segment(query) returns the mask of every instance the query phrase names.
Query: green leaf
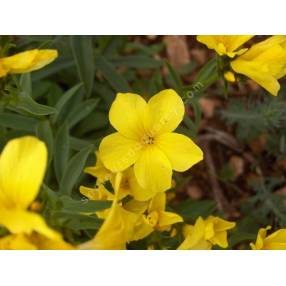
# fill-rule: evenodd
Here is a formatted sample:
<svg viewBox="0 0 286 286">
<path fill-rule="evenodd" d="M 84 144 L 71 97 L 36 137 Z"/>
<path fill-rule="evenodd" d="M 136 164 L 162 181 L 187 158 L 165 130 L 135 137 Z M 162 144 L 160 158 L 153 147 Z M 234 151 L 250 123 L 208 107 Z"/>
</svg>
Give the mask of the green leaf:
<svg viewBox="0 0 286 286">
<path fill-rule="evenodd" d="M 63 219 L 65 221 L 62 223 L 64 227 L 69 228 L 74 231 L 87 230 L 95 230 L 99 229 L 102 224 L 102 220 L 94 216 L 90 216 L 78 214 L 76 214 L 68 212 L 64 212 L 56 211 L 58 212 L 54 212 L 54 216 L 59 218 L 62 222 Z"/>
<path fill-rule="evenodd" d="M 93 53 L 92 37 L 90 36 L 71 36 L 70 39 L 72 49 L 74 58 L 75 60 L 79 77 L 84 84 L 85 92 L 86 90 L 87 97 L 89 97 L 92 91 L 94 78 L 95 76 L 95 71 Z"/>
<path fill-rule="evenodd" d="M 183 216 L 184 220 L 188 221 L 193 223 L 199 216 L 206 217 L 212 213 L 215 210 L 216 204 L 214 201 L 210 200 L 194 201 L 190 199 L 183 201 L 174 207 L 175 211 L 180 215 Z"/>
<path fill-rule="evenodd" d="M 53 133 L 50 124 L 48 120 L 47 120 L 39 122 L 36 128 L 36 134 L 38 138 L 45 142 L 48 150 L 48 165 L 49 165 L 53 157 L 54 144 Z"/>
<path fill-rule="evenodd" d="M 241 232 L 237 231 L 231 235 L 229 239 L 229 248 L 233 248 L 235 246 L 239 243 L 246 242 L 254 242 L 256 239 L 257 234 L 245 232 Z"/>
<path fill-rule="evenodd" d="M 70 137 L 71 149 L 73 150 L 80 151 L 82 149 L 87 147 L 91 145 L 91 142 L 78 138 L 70 136 L 72 137 Z"/>
<path fill-rule="evenodd" d="M 204 65 L 202 69 L 201 69 L 197 75 L 195 82 L 205 82 L 207 81 L 215 75 L 217 76 L 218 71 L 217 70 L 217 60 L 216 58 L 212 58 L 209 62 Z"/>
<path fill-rule="evenodd" d="M 71 195 L 73 187 L 74 187 L 79 178 L 82 173 L 86 163 L 88 157 L 94 148 L 94 147 L 95 146 L 91 145 L 82 150 L 72 157 L 67 166 L 63 174 L 60 184 L 60 190 L 59 190 L 62 195 Z"/>
<path fill-rule="evenodd" d="M 39 104 L 36 102 L 30 97 L 24 94 L 22 94 L 18 97 L 16 107 L 20 110 L 21 110 L 25 111 L 34 115 L 38 115 L 39 116 L 52 114 L 56 112 L 56 110 L 52 107 L 40 104 Z"/>
<path fill-rule="evenodd" d="M 21 75 L 20 80 L 20 85 L 21 87 L 23 92 L 28 95 L 32 97 L 32 88 L 31 77 L 30 73 L 25 73 Z"/>
<path fill-rule="evenodd" d="M 0 113 L 0 125 L 5 127 L 14 129 L 19 130 L 29 131 L 30 132 L 35 130 L 35 128 L 39 121 L 37 119 L 29 117 L 12 113 L 7 113 L 3 112 L 5 113 Z"/>
<path fill-rule="evenodd" d="M 66 168 L 68 162 L 70 151 L 70 144 L 69 129 L 67 124 L 66 123 L 61 126 L 61 127 L 56 134 L 55 140 L 54 157 L 54 167 L 56 176 L 58 183 L 61 180 L 63 173 Z"/>
<path fill-rule="evenodd" d="M 52 119 L 53 123 L 56 123 L 58 119 L 59 118 L 60 118 L 61 113 L 67 102 L 75 95 L 82 85 L 82 83 L 79 83 L 71 88 L 62 95 L 56 104 L 55 107 L 57 111 L 53 116 Z"/>
<path fill-rule="evenodd" d="M 167 61 L 166 64 L 169 72 L 170 80 L 171 78 L 171 83 L 172 85 L 179 94 L 181 94 L 183 84 L 181 79 L 179 75 L 174 69 Z"/>
<path fill-rule="evenodd" d="M 131 89 L 128 83 L 122 75 L 117 72 L 115 68 L 107 59 L 100 55 L 97 55 L 96 58 L 95 65 L 102 74 L 104 77 L 113 88 L 118 92 L 129 92 L 132 90 Z"/>
<path fill-rule="evenodd" d="M 123 66 L 131 68 L 147 69 L 158 68 L 162 65 L 162 62 L 160 61 L 147 56 L 137 55 L 129 55 L 131 56 L 126 56 L 118 57 L 114 59 L 111 60 L 112 64 L 116 67 L 119 67 Z"/>
<path fill-rule="evenodd" d="M 32 82 L 47 78 L 48 77 L 60 71 L 65 69 L 69 69 L 75 65 L 74 60 L 70 58 L 67 58 L 59 57 L 56 61 L 50 64 L 44 68 L 39 70 L 32 73 Z"/>
<path fill-rule="evenodd" d="M 70 128 L 71 128 L 83 119 L 89 115 L 98 104 L 99 103 L 99 99 L 98 98 L 96 99 L 90 99 L 85 101 L 81 103 L 75 108 L 73 112 L 70 113 L 66 119 Z"/>
<path fill-rule="evenodd" d="M 203 67 L 199 72 L 196 78 L 192 84 L 193 85 L 184 87 L 183 99 L 185 103 L 190 103 L 194 100 L 197 100 L 198 97 L 202 96 L 203 92 L 211 85 L 216 81 L 218 80 L 219 76 L 217 65 L 217 61 L 215 57 L 214 59 L 212 59 L 205 65 Z"/>
<path fill-rule="evenodd" d="M 111 207 L 112 202 L 110 201 L 101 201 L 79 200 L 75 200 L 67 196 L 62 196 L 61 199 L 63 206 L 64 211 L 67 211 L 77 213 L 82 213 L 86 212 L 87 213 L 100 211 Z"/>
<path fill-rule="evenodd" d="M 83 120 L 80 123 L 77 127 L 76 135 L 79 137 L 81 137 L 86 133 L 90 132 L 94 130 L 98 130 L 107 127 L 109 123 L 108 116 L 109 115 L 105 112 L 98 111 L 92 113 Z"/>
</svg>

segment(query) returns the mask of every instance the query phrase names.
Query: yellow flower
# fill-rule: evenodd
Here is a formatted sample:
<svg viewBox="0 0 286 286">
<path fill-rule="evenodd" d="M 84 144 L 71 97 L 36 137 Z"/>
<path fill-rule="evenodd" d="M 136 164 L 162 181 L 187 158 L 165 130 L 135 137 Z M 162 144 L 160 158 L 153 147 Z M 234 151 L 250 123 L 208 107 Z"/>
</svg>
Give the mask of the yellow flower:
<svg viewBox="0 0 286 286">
<path fill-rule="evenodd" d="M 183 222 L 183 218 L 177 214 L 170 212 L 165 211 L 166 201 L 166 193 L 157 193 L 151 200 L 147 210 L 147 214 L 145 216 L 144 214 L 144 219 L 145 223 L 149 225 L 153 228 L 160 231 L 170 230 L 171 225 L 179 222 Z"/>
<path fill-rule="evenodd" d="M 80 193 L 85 196 L 90 200 L 95 200 L 112 201 L 114 198 L 114 194 L 110 192 L 105 188 L 103 184 L 99 184 L 101 185 L 94 187 L 96 188 L 92 188 L 81 186 L 80 187 Z"/>
<path fill-rule="evenodd" d="M 184 233 L 185 239 L 178 249 L 181 250 L 185 250 L 189 249 L 194 250 L 199 249 L 204 250 L 208 250 L 212 248 L 212 245 L 218 245 L 223 248 L 227 248 L 228 246 L 227 235 L 227 231 L 235 227 L 235 223 L 224 220 L 218 217 L 210 216 L 204 221 L 200 216 L 196 221 L 195 225 L 188 225 L 184 227 Z"/>
<path fill-rule="evenodd" d="M 182 100 L 174 90 L 169 89 L 161 91 L 150 99 L 148 104 L 143 98 L 136 94 L 128 93 L 119 93 L 113 103 L 109 113 L 109 118 L 112 125 L 118 132 L 112 134 L 104 138 L 99 147 L 100 156 L 105 167 L 113 172 L 120 172 L 125 170 L 134 164 L 134 172 L 136 179 L 141 187 L 145 190 L 140 197 L 135 195 L 138 200 L 147 200 L 154 196 L 157 192 L 161 192 L 165 191 L 171 187 L 172 169 L 181 172 L 185 171 L 198 162 L 202 160 L 203 154 L 200 148 L 190 139 L 183 135 L 173 132 L 182 120 L 184 115 L 184 105 Z"/>
<path fill-rule="evenodd" d="M 267 231 L 271 229 L 271 226 L 269 226 L 265 228 L 262 228 L 259 230 L 255 244 L 251 243 L 250 245 L 253 250 L 286 250 L 286 229 L 281 229 L 267 236 Z"/>
<path fill-rule="evenodd" d="M 44 50 L 35 49 L 16 54 L 16 55 L 0 58 L 0 77 L 4 77 L 8 74 L 12 74 L 27 73 L 36 70 L 40 69 L 53 61 L 57 58 L 58 54 L 57 50 L 48 49 Z"/>
<path fill-rule="evenodd" d="M 196 220 L 195 225 L 188 225 L 184 226 L 183 231 L 183 232 L 185 239 L 182 243 L 178 248 L 178 250 L 210 250 L 212 246 L 210 242 L 205 239 L 205 224 L 204 220 L 200 217 Z"/>
<path fill-rule="evenodd" d="M 50 239 L 44 236 L 34 233 L 30 235 L 24 234 L 25 233 L 20 233 L 18 234 L 13 234 L 0 238 L 0 250 L 38 250 L 36 249 L 43 250 L 71 250 L 76 248 L 72 246 L 60 238 L 56 239 Z"/>
<path fill-rule="evenodd" d="M 252 35 L 199 35 L 201 36 L 197 36 L 197 40 L 202 43 L 206 45 L 209 49 L 214 49 L 220 56 L 225 55 L 226 55 L 231 58 L 232 58 L 245 52 L 248 49 L 244 49 L 236 50 L 242 45 L 253 37 Z"/>
<path fill-rule="evenodd" d="M 30 136 L 26 136 L 21 138 L 10 140 L 0 155 L 0 224 L 7 228 L 13 234 L 25 234 L 30 235 L 34 232 L 42 235 L 51 240 L 57 240 L 61 239 L 61 235 L 48 227 L 44 220 L 39 214 L 29 211 L 28 208 L 37 196 L 44 176 L 47 162 L 47 150 L 45 144 L 36 138 Z"/>
<path fill-rule="evenodd" d="M 99 152 L 96 152 L 96 165 L 94 166 L 88 167 L 84 169 L 84 172 L 91 175 L 96 178 L 97 178 L 97 185 L 104 183 L 107 181 L 111 180 L 115 175 L 115 173 L 113 173 L 104 166 L 100 157 L 100 156 Z"/>
<path fill-rule="evenodd" d="M 157 193 L 149 202 L 145 202 L 133 200 L 129 201 L 125 206 L 125 209 L 134 213 L 141 214 L 140 218 L 137 222 L 135 226 L 133 240 L 143 239 L 150 234 L 155 230 L 162 231 L 168 231 L 171 229 L 171 225 L 183 221 L 182 217 L 174 213 L 165 211 L 166 201 L 166 193 Z"/>
<path fill-rule="evenodd" d="M 80 187 L 80 193 L 85 196 L 90 200 L 103 201 L 112 201 L 114 198 L 114 194 L 113 194 L 106 189 L 103 184 L 99 184 L 101 185 L 94 187 L 96 188 L 92 188 L 81 186 Z M 96 214 L 99 218 L 105 219 L 107 216 L 110 210 L 109 208 L 101 211 L 97 211 Z"/>
<path fill-rule="evenodd" d="M 84 249 L 96 249 L 100 250 L 109 249 L 107 250 L 114 249 L 112 250 L 121 249 L 126 249 L 126 243 L 132 240 L 134 236 L 134 228 L 139 218 L 139 215 L 125 210 L 123 207 L 118 204 L 116 200 L 115 200 L 103 224 L 95 236 L 94 239 L 84 244 L 79 248 Z"/>
<path fill-rule="evenodd" d="M 286 36 L 273 36 L 265 40 L 252 46 L 249 50 L 242 55 L 236 58 L 231 64 L 232 69 L 237 73 L 242 74 L 248 77 L 259 84 L 264 88 L 270 93 L 275 96 L 278 94 L 280 87 L 278 80 L 286 74 Z"/>
<path fill-rule="evenodd" d="M 228 247 L 227 234 L 227 230 L 234 228 L 236 224 L 234 222 L 230 222 L 222 219 L 218 217 L 210 216 L 205 220 L 205 239 L 209 241 L 214 245 L 218 245 L 223 248 L 227 248 Z"/>
<path fill-rule="evenodd" d="M 121 180 L 122 180 L 122 174 L 118 173 L 115 179 L 115 193 L 113 203 L 111 208 L 103 224 L 98 231 L 95 236 L 92 240 L 85 243 L 80 246 L 81 249 L 96 249 L 100 250 L 109 249 L 126 249 L 126 243 L 134 239 L 135 226 L 140 218 L 140 214 L 133 213 L 123 208 L 118 201 L 118 192 Z"/>
<path fill-rule="evenodd" d="M 114 195 L 105 188 L 104 184 L 109 181 L 114 189 L 116 174 L 105 168 L 100 157 L 100 153 L 96 152 L 97 158 L 96 165 L 93 167 L 86 167 L 85 172 L 97 178 L 96 188 L 89 188 L 82 186 L 80 188 L 80 192 L 91 200 L 114 200 Z M 131 195 L 139 199 L 141 198 L 143 193 L 143 200 L 145 191 L 143 189 L 138 183 L 135 177 L 133 166 L 122 172 L 122 176 L 118 192 L 119 200 L 130 194 Z"/>
</svg>

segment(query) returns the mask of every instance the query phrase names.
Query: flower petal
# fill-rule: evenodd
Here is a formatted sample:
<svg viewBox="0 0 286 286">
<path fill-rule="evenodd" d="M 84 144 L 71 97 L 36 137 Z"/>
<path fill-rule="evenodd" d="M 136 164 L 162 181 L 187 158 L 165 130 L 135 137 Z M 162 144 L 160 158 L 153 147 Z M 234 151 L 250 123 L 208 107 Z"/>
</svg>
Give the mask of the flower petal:
<svg viewBox="0 0 286 286">
<path fill-rule="evenodd" d="M 58 55 L 58 51 L 52 49 L 42 50 L 35 49 L 33 50 L 27 51 L 19 53 L 15 55 L 7 57 L 0 59 L 0 64 L 2 64 L 9 72 L 13 74 L 30 72 L 36 70 L 37 70 L 47 65 L 56 59 Z"/>
<path fill-rule="evenodd" d="M 134 228 L 134 233 L 132 239 L 133 240 L 138 240 L 143 239 L 153 232 L 154 230 L 154 229 L 146 220 L 143 216 L 141 216 L 136 224 Z"/>
<path fill-rule="evenodd" d="M 134 164 L 140 154 L 142 147 L 140 143 L 134 140 L 125 137 L 118 133 L 114 133 L 105 137 L 101 142 L 99 149 L 101 159 L 106 168 L 114 172 L 119 172 L 124 170 Z"/>
<path fill-rule="evenodd" d="M 47 149 L 44 143 L 35 137 L 26 136 L 21 138 L 11 140 L 4 148 L 0 157 L 0 206 L 8 208 L 15 207 L 25 209 L 30 205 L 37 195 L 44 176 L 47 162 Z"/>
<path fill-rule="evenodd" d="M 220 218 L 221 217 L 210 216 L 206 219 L 206 223 L 209 224 L 209 223 L 214 225 L 214 230 L 215 232 L 229 230 L 235 227 L 236 225 L 236 223 L 235 222 L 231 222 Z"/>
<path fill-rule="evenodd" d="M 158 226 L 159 228 L 169 226 L 176 223 L 181 222 L 183 222 L 183 218 L 179 215 L 175 213 L 169 212 L 165 212 L 159 212 L 159 217 Z"/>
<path fill-rule="evenodd" d="M 269 240 L 284 242 L 286 243 L 286 229 L 280 229 L 276 231 L 268 236 L 265 240 L 266 240 L 270 239 Z"/>
<path fill-rule="evenodd" d="M 128 170 L 128 179 L 130 190 L 130 192 L 135 199 L 139 201 L 146 201 L 150 199 L 151 199 L 154 194 L 154 193 L 142 187 L 138 182 L 138 181 L 135 176 L 134 169 L 133 167 Z"/>
<path fill-rule="evenodd" d="M 238 59 L 230 63 L 233 70 L 237 73 L 243 74 L 251 79 L 267 90 L 270 93 L 276 97 L 280 88 L 280 85 L 277 79 L 269 73 L 263 71 L 261 67 L 261 64 L 254 61 L 253 62 L 249 61 L 245 61 L 241 59 L 238 58 Z"/>
<path fill-rule="evenodd" d="M 166 89 L 158 93 L 151 98 L 148 103 L 149 113 L 150 111 L 149 134 L 152 136 L 175 130 L 183 119 L 184 114 L 185 110 L 184 104 L 181 98 L 174 90 L 170 89 Z"/>
<path fill-rule="evenodd" d="M 227 236 L 227 232 L 225 231 L 220 231 L 222 232 L 217 232 L 214 237 L 211 238 L 210 241 L 213 245 L 218 245 L 222 248 L 227 248 L 228 246 Z"/>
<path fill-rule="evenodd" d="M 210 243 L 204 239 L 205 229 L 205 223 L 204 221 L 200 216 L 196 221 L 194 226 L 190 227 L 188 227 L 188 232 L 186 238 L 178 248 L 178 250 L 198 249 L 211 249 L 211 243 Z"/>
<path fill-rule="evenodd" d="M 186 136 L 176 133 L 166 133 L 161 135 L 157 138 L 155 143 L 164 153 L 172 164 L 172 168 L 177 171 L 181 172 L 185 171 L 203 159 L 203 152 L 191 139 Z"/>
<path fill-rule="evenodd" d="M 161 150 L 154 146 L 150 146 L 145 149 L 141 154 L 134 166 L 134 170 L 136 178 L 139 184 L 144 188 L 146 192 L 146 196 L 152 197 L 156 193 L 165 191 L 171 187 L 171 183 L 172 173 L 171 164 L 166 156 Z"/>
<path fill-rule="evenodd" d="M 166 193 L 157 193 L 152 199 L 150 202 L 148 209 L 148 212 L 151 213 L 152 211 L 156 211 L 158 212 L 162 211 L 162 213 L 165 209 L 166 201 Z"/>
<path fill-rule="evenodd" d="M 0 250 L 35 250 L 37 249 L 36 245 L 35 245 L 30 241 L 26 235 L 22 233 L 23 234 L 14 234 L 6 236 L 0 239 Z"/>
<path fill-rule="evenodd" d="M 246 42 L 252 38 L 254 36 L 250 35 L 199 35 L 201 36 L 197 36 L 197 40 L 202 43 L 206 45 L 209 49 L 214 49 L 219 55 L 223 55 L 225 54 L 232 58 L 233 57 L 240 52 L 233 52 L 235 51 Z"/>
<path fill-rule="evenodd" d="M 104 250 L 126 249 L 126 243 L 132 240 L 134 233 L 134 228 L 139 219 L 141 215 L 130 212 L 126 210 L 122 207 L 118 205 L 115 200 L 108 215 L 103 224 L 97 233 L 94 239 L 80 246 L 81 249 L 98 249 Z"/>
<path fill-rule="evenodd" d="M 109 114 L 109 118 L 112 126 L 121 134 L 128 138 L 135 139 L 139 139 L 144 135 L 145 131 L 144 123 L 144 119 L 147 115 L 147 104 L 145 100 L 140 96 L 136 94 L 130 93 L 118 93 L 115 100 L 112 104 Z"/>
<path fill-rule="evenodd" d="M 10 210 L 0 209 L 0 224 L 6 227 L 10 232 L 14 234 L 21 233 L 30 234 L 34 231 L 47 237 L 51 239 L 59 239 L 62 237 L 58 233 L 50 228 L 39 214 L 23 210 L 18 210 L 16 209 Z"/>
<path fill-rule="evenodd" d="M 102 183 L 111 179 L 113 174 L 109 170 L 105 168 L 100 157 L 99 152 L 96 152 L 96 158 L 97 158 L 95 166 L 86 167 L 84 170 L 84 172 L 93 176 L 96 178 L 97 178 L 97 184 Z"/>
</svg>

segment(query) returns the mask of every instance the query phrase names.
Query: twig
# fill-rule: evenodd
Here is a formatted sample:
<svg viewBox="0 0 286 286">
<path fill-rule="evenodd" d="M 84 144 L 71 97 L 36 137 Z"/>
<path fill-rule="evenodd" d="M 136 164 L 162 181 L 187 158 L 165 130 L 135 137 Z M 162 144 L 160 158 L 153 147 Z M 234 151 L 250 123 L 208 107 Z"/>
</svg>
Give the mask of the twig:
<svg viewBox="0 0 286 286">
<path fill-rule="evenodd" d="M 204 129 L 210 133 L 198 136 L 198 141 L 215 141 L 222 144 L 236 152 L 242 155 L 243 158 L 252 164 L 256 166 L 256 173 L 261 177 L 263 177 L 263 173 L 262 170 L 257 161 L 251 154 L 247 153 L 245 153 L 243 148 L 237 141 L 233 136 L 223 131 L 215 129 L 211 127 L 205 127 Z"/>
<path fill-rule="evenodd" d="M 203 148 L 205 160 L 207 167 L 208 172 L 213 193 L 214 197 L 215 202 L 216 201 L 218 209 L 221 210 L 225 210 L 228 205 L 228 203 L 226 199 L 223 194 L 223 192 L 217 179 L 217 177 L 215 167 L 212 156 L 210 150 L 209 143 L 206 141 L 204 141 L 201 146 Z"/>
</svg>

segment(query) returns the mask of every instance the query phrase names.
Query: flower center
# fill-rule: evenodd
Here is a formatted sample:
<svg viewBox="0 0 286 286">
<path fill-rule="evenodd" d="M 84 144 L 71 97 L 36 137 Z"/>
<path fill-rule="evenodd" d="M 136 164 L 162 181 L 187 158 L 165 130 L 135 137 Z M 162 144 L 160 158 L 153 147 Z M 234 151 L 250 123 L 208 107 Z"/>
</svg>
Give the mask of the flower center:
<svg viewBox="0 0 286 286">
<path fill-rule="evenodd" d="M 144 135 L 142 139 L 142 141 L 143 145 L 150 145 L 154 144 L 154 139 L 155 141 L 154 137 L 147 134 L 148 135 Z"/>
<path fill-rule="evenodd" d="M 120 188 L 125 189 L 126 190 L 130 188 L 129 182 L 128 178 L 124 178 L 121 182 L 120 184 Z"/>
<path fill-rule="evenodd" d="M 154 211 L 150 213 L 149 213 L 146 218 L 148 223 L 153 227 L 155 227 L 157 225 L 159 217 L 158 212 Z"/>
</svg>

